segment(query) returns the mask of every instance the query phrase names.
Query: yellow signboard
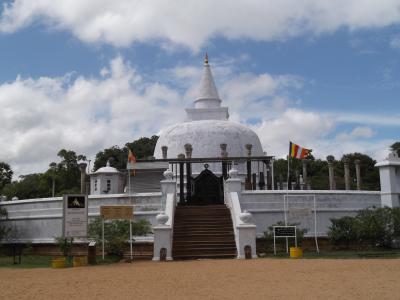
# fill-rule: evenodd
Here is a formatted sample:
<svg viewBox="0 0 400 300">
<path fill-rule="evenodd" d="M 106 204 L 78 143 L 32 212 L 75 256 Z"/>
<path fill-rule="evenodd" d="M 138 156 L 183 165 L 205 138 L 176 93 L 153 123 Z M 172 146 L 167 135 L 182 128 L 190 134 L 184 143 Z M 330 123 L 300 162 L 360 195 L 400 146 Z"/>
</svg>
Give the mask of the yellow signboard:
<svg viewBox="0 0 400 300">
<path fill-rule="evenodd" d="M 133 206 L 100 206 L 100 214 L 103 219 L 109 219 L 107 220 L 116 219 L 124 219 L 128 220 L 133 219 Z"/>
</svg>

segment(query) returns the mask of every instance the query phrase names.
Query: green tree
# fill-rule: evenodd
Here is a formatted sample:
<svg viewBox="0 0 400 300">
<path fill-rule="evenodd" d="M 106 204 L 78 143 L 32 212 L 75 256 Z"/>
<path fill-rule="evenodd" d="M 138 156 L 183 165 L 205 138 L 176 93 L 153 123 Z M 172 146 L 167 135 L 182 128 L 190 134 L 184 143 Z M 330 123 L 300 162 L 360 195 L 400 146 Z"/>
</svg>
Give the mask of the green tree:
<svg viewBox="0 0 400 300">
<path fill-rule="evenodd" d="M 68 193 L 80 193 L 80 172 L 78 164 L 79 160 L 86 160 L 86 157 L 82 155 L 77 155 L 74 151 L 62 149 L 57 153 L 61 160 L 59 163 L 51 163 L 48 170 L 43 173 L 38 173 L 25 175 L 21 175 L 18 180 L 17 180 L 5 185 L 1 193 L 11 200 L 15 196 L 21 199 L 25 199 L 49 197 L 52 195 L 52 186 L 53 178 L 55 181 L 55 194 L 58 196 Z"/>
<path fill-rule="evenodd" d="M 334 160 L 333 163 L 336 186 L 337 189 L 345 189 L 344 174 L 344 165 L 343 161 L 346 157 L 349 161 L 350 167 L 351 189 L 356 189 L 356 174 L 354 161 L 357 159 L 360 160 L 361 178 L 361 187 L 365 190 L 380 190 L 379 171 L 375 166 L 376 161 L 367 155 L 359 153 L 350 153 L 342 156 L 341 160 Z M 319 190 L 329 190 L 329 179 L 328 164 L 326 160 L 316 159 L 310 155 L 307 170 L 307 175 L 312 189 Z M 287 159 L 277 159 L 274 164 L 275 178 L 275 183 L 281 181 L 286 182 L 287 178 Z M 290 182 L 297 181 L 296 174 L 302 174 L 302 161 L 299 159 L 294 159 L 292 158 L 290 162 Z"/>
<path fill-rule="evenodd" d="M 351 153 L 343 155 L 342 160 L 346 157 L 349 161 L 350 167 L 350 176 L 353 180 L 351 182 L 351 188 L 356 190 L 356 176 L 355 165 L 354 161 L 357 159 L 360 160 L 361 184 L 361 188 L 364 190 L 380 190 L 380 185 L 379 170 L 375 167 L 376 161 L 369 156 L 361 153 Z M 342 162 L 340 164 L 340 169 L 343 172 L 344 167 Z M 344 175 L 340 176 L 343 180 Z"/>
<path fill-rule="evenodd" d="M 94 164 L 93 171 L 95 171 L 102 167 L 104 167 L 110 158 L 110 164 L 111 166 L 121 170 L 126 169 L 128 150 L 129 148 L 133 152 L 137 159 L 145 159 L 153 156 L 154 151 L 158 138 L 159 137 L 155 135 L 150 138 L 146 137 L 142 137 L 130 143 L 126 143 L 123 149 L 116 145 L 106 149 L 97 153 Z"/>
<path fill-rule="evenodd" d="M 112 255 L 122 256 L 127 247 L 127 241 L 129 238 L 129 220 L 112 220 L 104 223 L 104 230 L 105 246 L 107 254 Z M 151 232 L 151 225 L 146 219 L 142 219 L 132 223 L 132 236 L 143 236 Z M 102 221 L 100 217 L 98 217 L 89 224 L 89 237 L 95 239 L 100 245 L 102 242 Z"/>
<path fill-rule="evenodd" d="M 400 142 L 396 142 L 392 144 L 390 148 L 391 148 L 392 151 L 397 151 L 398 156 L 400 156 Z"/>
<path fill-rule="evenodd" d="M 75 193 L 80 193 L 80 172 L 78 162 L 82 160 L 85 161 L 86 157 L 83 155 L 77 155 L 74 151 L 62 149 L 57 154 L 62 160 L 57 164 L 55 172 L 51 167 L 46 173 L 47 177 L 49 178 L 48 182 L 51 182 L 51 176 L 54 174 L 56 177 L 56 194 Z"/>
<path fill-rule="evenodd" d="M 0 192 L 2 191 L 3 187 L 7 184 L 11 183 L 13 172 L 11 168 L 8 164 L 4 162 L 0 162 Z"/>
<path fill-rule="evenodd" d="M 1 223 L 2 218 L 3 220 L 7 218 L 8 214 L 6 209 L 2 207 L 0 207 L 0 237 L 0 241 L 7 237 L 10 232 L 11 229 L 3 225 L 2 221 Z"/>
</svg>

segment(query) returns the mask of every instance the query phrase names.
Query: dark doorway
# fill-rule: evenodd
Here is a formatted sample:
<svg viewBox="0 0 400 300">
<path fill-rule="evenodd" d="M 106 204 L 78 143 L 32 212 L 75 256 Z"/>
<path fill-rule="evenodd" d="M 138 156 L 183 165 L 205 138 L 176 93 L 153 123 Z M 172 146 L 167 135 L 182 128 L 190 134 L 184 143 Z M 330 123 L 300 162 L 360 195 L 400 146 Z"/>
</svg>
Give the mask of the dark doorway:
<svg viewBox="0 0 400 300">
<path fill-rule="evenodd" d="M 206 169 L 201 172 L 193 181 L 193 195 L 189 204 L 196 205 L 221 204 L 223 204 L 223 197 L 222 178 L 218 177 L 213 173 L 209 170 L 208 170 L 206 165 Z"/>
</svg>

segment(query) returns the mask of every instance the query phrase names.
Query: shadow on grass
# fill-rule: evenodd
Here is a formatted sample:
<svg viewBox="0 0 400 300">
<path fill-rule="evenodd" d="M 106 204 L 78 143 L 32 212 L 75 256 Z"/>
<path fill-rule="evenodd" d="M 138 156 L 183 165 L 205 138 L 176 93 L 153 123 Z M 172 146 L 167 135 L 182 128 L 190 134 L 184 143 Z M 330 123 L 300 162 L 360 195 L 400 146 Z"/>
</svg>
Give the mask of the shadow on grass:
<svg viewBox="0 0 400 300">
<path fill-rule="evenodd" d="M 0 256 L 0 268 L 27 268 L 25 269 L 34 268 L 52 268 L 52 259 L 56 257 L 52 256 L 42 255 L 22 255 L 21 258 L 21 264 L 14 264 L 14 260 L 13 256 Z M 119 262 L 122 258 L 118 256 L 110 256 L 106 255 L 104 261 L 101 256 L 97 256 L 96 259 L 97 265 L 107 265 Z M 72 259 L 68 259 L 68 266 L 72 268 Z M 16 257 L 16 261 L 18 262 L 18 257 Z"/>
<path fill-rule="evenodd" d="M 303 259 L 364 259 L 366 258 L 371 259 L 375 258 L 396 259 L 400 258 L 400 250 L 389 250 L 373 249 L 375 250 L 357 251 L 347 251 L 343 250 L 339 251 L 322 251 L 318 254 L 319 253 L 309 251 L 303 253 Z M 272 253 L 268 253 L 260 257 L 265 258 L 272 258 L 281 259 L 290 258 L 288 254 L 284 252 L 280 252 L 275 255 Z"/>
</svg>

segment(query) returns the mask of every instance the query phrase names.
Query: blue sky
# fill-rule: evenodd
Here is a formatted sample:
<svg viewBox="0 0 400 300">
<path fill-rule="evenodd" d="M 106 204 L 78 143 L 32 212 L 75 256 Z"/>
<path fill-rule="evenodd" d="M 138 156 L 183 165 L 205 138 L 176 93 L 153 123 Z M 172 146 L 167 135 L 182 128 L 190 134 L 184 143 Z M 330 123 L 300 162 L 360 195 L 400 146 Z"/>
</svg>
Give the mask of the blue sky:
<svg viewBox="0 0 400 300">
<path fill-rule="evenodd" d="M 142 2 L 119 0 L 113 2 L 97 1 L 36 1 L 3 1 L 0 16 L 0 117 L 3 121 L 0 131 L 0 160 L 10 163 L 17 174 L 44 171 L 60 148 L 67 148 L 92 157 L 103 148 L 158 133 L 163 127 L 184 120 L 183 108 L 190 106 L 196 95 L 196 87 L 201 71 L 204 52 L 208 51 L 215 80 L 224 104 L 230 107 L 231 120 L 249 125 L 258 133 L 268 155 L 285 156 L 289 139 L 313 150 L 319 158 L 332 153 L 339 158 L 344 152 L 364 152 L 379 160 L 384 157 L 390 144 L 399 139 L 400 117 L 400 70 L 400 6 L 394 1 L 381 1 L 379 6 L 369 1 L 340 1 L 322 4 L 318 1 L 254 1 L 250 4 L 240 0 L 227 11 L 223 9 L 230 1 L 215 4 L 211 1 L 179 1 L 169 6 L 163 1 Z"/>
</svg>

